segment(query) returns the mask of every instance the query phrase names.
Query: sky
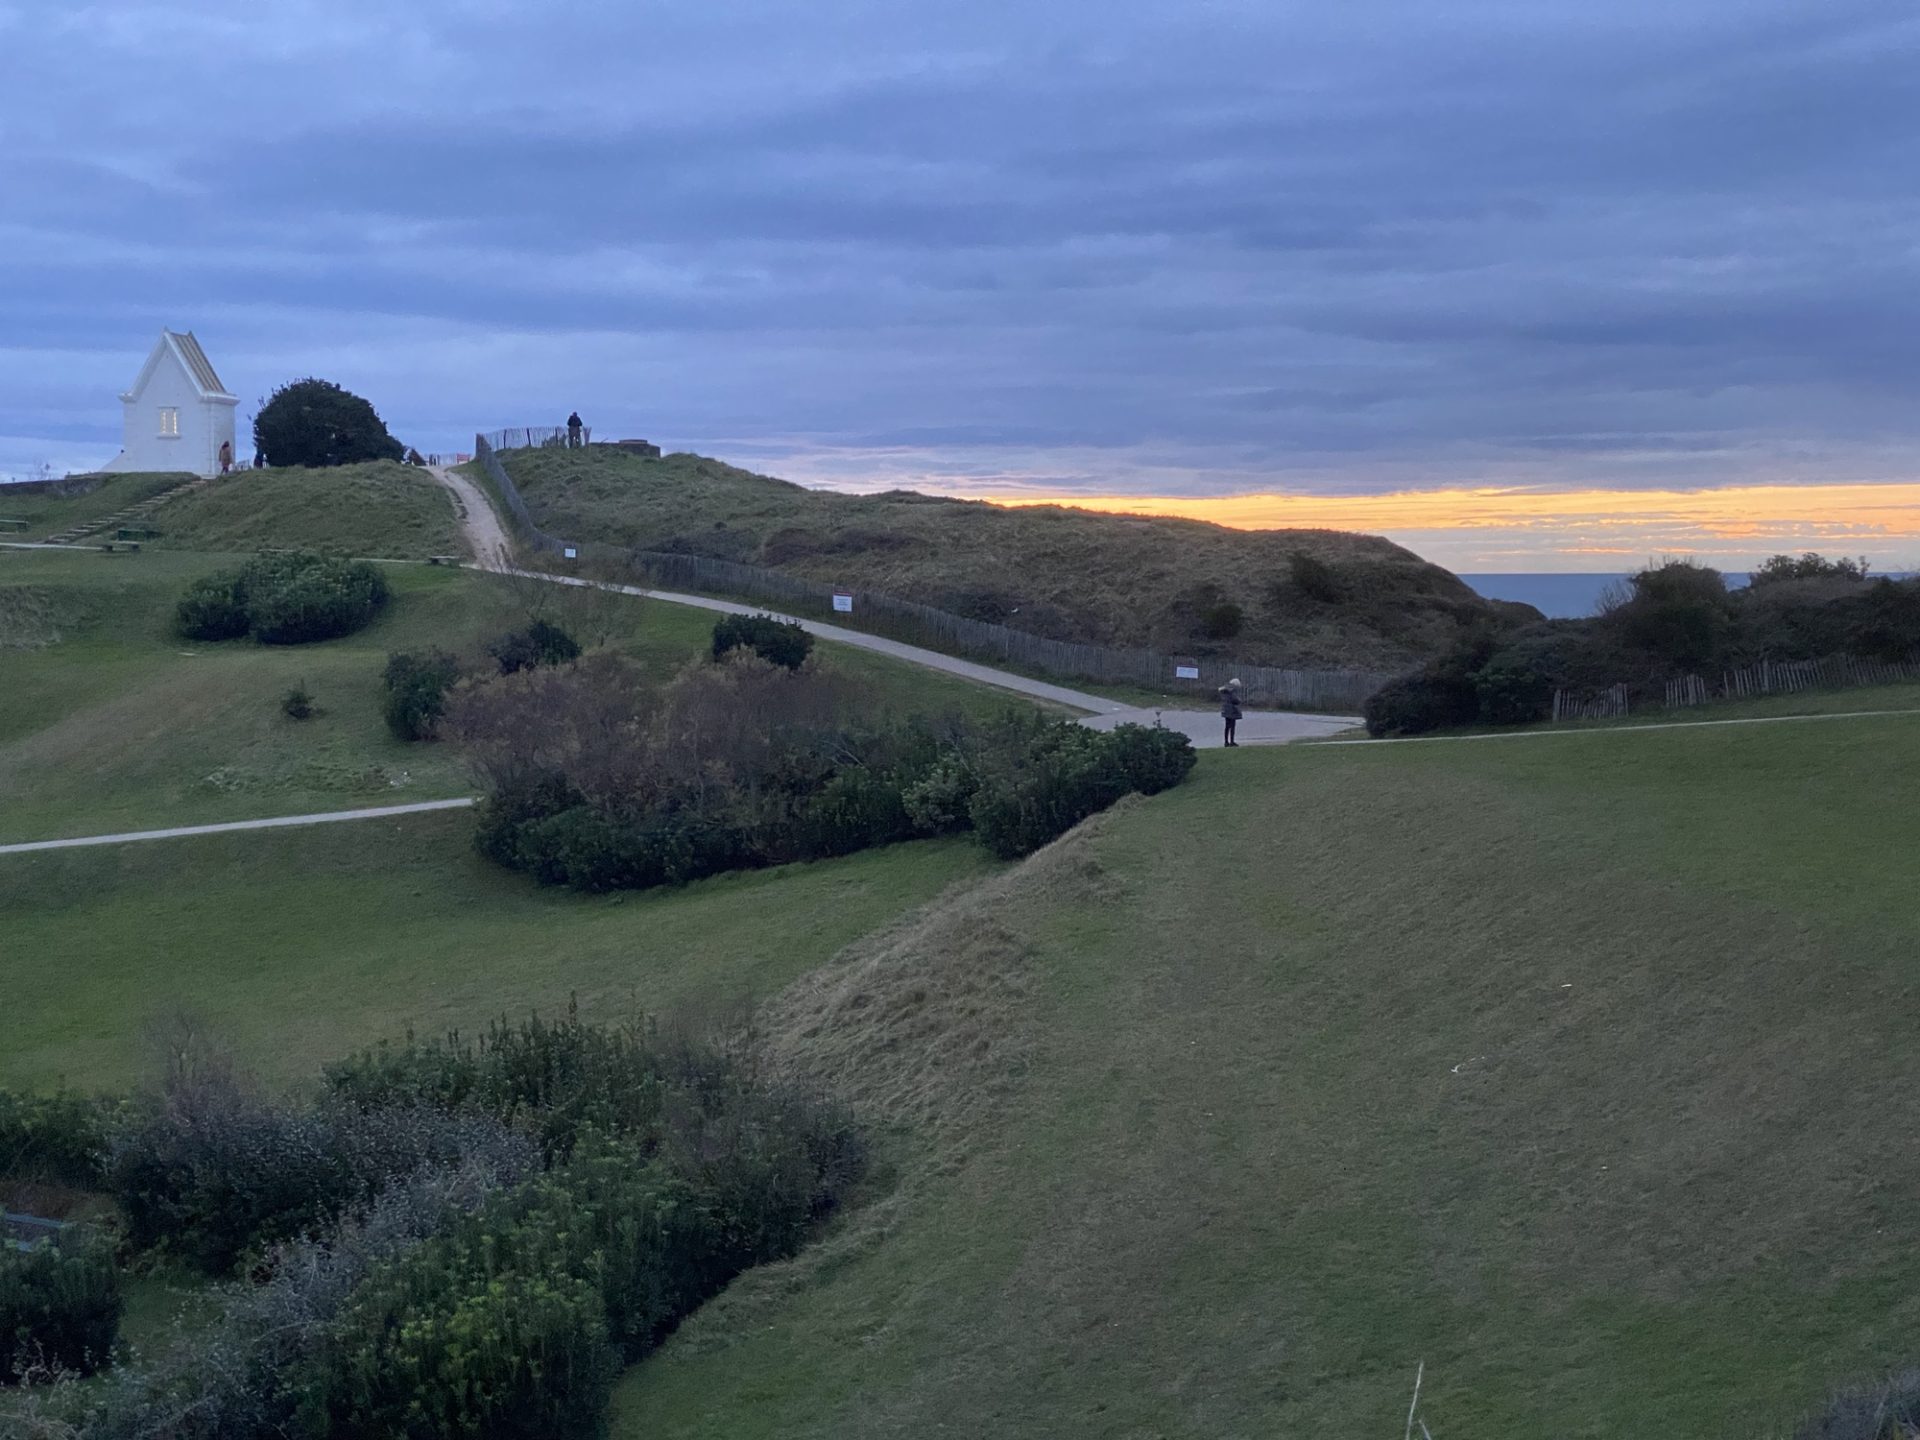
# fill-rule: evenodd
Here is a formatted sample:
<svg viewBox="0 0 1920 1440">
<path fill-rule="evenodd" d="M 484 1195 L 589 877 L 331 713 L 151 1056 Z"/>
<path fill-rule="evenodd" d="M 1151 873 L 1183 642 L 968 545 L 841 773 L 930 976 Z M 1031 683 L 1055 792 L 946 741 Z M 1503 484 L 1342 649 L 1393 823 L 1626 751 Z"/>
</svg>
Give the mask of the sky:
<svg viewBox="0 0 1920 1440">
<path fill-rule="evenodd" d="M 278 383 L 316 373 L 369 396 L 400 437 L 424 450 L 469 449 L 473 430 L 557 422 L 576 407 L 602 437 L 642 436 L 813 484 L 1119 505 L 1248 524 L 1327 524 L 1383 532 L 1458 570 L 1614 570 L 1659 553 L 1745 564 L 1777 549 L 1840 549 L 1900 569 L 1920 558 L 1920 12 L 1907 0 L 1608 0 L 1608 4 L 1073 0 L 505 3 L 501 0 L 196 0 L 196 4 L 0 0 L 0 471 L 88 469 L 118 448 L 118 400 L 163 326 L 194 330 L 247 413 Z"/>
</svg>

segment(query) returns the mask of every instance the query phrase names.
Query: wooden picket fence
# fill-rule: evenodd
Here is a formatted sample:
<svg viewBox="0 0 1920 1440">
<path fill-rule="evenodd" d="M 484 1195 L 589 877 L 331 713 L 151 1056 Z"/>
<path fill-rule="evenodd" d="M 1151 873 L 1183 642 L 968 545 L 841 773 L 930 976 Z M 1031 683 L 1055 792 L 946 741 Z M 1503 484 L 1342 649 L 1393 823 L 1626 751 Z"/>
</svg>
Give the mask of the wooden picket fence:
<svg viewBox="0 0 1920 1440">
<path fill-rule="evenodd" d="M 553 555 L 610 567 L 650 588 L 711 594 L 778 605 L 864 631 L 1036 673 L 1186 694 L 1207 705 L 1230 678 L 1242 681 L 1242 700 L 1253 705 L 1358 713 L 1371 694 L 1396 676 L 1391 672 L 1281 668 L 1214 660 L 1196 661 L 1151 651 L 1060 641 L 1002 625 L 968 619 L 936 608 L 877 592 L 854 590 L 850 614 L 834 610 L 835 586 L 769 569 L 694 555 L 629 548 L 587 539 L 561 540 L 540 527 L 495 451 L 502 448 L 540 448 L 554 442 L 538 430 L 516 429 L 476 435 L 475 453 L 527 544 Z M 1197 677 L 1178 677 L 1176 667 L 1198 669 Z"/>
<path fill-rule="evenodd" d="M 1555 690 L 1552 701 L 1552 719 L 1556 721 L 1582 719 L 1608 719 L 1626 717 L 1629 713 L 1630 702 L 1628 687 L 1624 684 L 1617 684 L 1605 690 L 1585 694 L 1569 690 Z"/>
</svg>

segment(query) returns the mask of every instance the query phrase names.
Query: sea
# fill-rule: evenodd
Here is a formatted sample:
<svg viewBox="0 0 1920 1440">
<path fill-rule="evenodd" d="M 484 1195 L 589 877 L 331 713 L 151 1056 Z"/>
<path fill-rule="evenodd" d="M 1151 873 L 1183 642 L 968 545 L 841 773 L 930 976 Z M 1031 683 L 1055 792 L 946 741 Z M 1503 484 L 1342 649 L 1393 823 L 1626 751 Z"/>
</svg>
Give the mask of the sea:
<svg viewBox="0 0 1920 1440">
<path fill-rule="evenodd" d="M 1458 576 L 1484 598 L 1522 602 L 1533 606 L 1550 618 L 1580 618 L 1595 614 L 1602 594 L 1610 584 L 1627 578 L 1624 572 L 1611 573 L 1532 573 L 1462 574 Z"/>
</svg>

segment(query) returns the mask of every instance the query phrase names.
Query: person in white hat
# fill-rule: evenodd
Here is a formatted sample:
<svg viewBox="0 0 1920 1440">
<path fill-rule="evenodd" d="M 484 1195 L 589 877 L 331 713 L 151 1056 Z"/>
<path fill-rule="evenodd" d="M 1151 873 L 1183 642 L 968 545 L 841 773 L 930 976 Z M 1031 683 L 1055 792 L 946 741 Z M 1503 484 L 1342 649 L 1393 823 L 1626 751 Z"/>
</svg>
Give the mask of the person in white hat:
<svg viewBox="0 0 1920 1440">
<path fill-rule="evenodd" d="M 1237 723 L 1242 715 L 1239 693 L 1242 688 L 1242 681 L 1235 677 L 1219 690 L 1220 710 L 1224 723 L 1224 744 L 1228 747 L 1237 747 L 1238 742 L 1235 737 Z"/>
</svg>

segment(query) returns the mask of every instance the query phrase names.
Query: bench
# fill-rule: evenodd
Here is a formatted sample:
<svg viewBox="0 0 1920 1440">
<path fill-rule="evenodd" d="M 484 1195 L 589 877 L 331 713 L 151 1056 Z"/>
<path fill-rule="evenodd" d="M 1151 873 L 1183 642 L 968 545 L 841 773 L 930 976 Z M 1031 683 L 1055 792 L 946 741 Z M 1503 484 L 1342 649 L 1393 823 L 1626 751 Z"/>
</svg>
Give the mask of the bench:
<svg viewBox="0 0 1920 1440">
<path fill-rule="evenodd" d="M 100 553 L 109 555 L 117 553 L 138 553 L 141 549 L 141 544 L 137 541 L 103 542 L 99 547 Z"/>
<path fill-rule="evenodd" d="M 136 541 L 153 539 L 158 537 L 159 533 L 155 528 L 144 526 L 130 526 L 119 528 L 116 533 L 116 539 L 123 541 Z"/>
<path fill-rule="evenodd" d="M 461 562 L 459 557 L 451 555 L 435 555 L 428 557 L 428 564 L 435 566 L 459 566 Z"/>
</svg>

